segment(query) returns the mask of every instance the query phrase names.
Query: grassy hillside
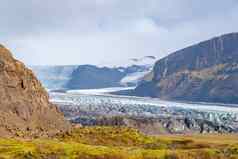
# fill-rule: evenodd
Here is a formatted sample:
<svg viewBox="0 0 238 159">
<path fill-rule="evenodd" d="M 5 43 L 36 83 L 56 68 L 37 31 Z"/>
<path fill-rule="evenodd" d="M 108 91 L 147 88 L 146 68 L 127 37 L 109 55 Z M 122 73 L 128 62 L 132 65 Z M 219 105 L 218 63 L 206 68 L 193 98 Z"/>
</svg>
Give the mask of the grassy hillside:
<svg viewBox="0 0 238 159">
<path fill-rule="evenodd" d="M 0 139 L 0 158 L 7 159 L 82 159 L 234 159 L 238 158 L 238 135 L 213 135 L 173 136 L 166 136 L 152 137 L 146 136 L 133 129 L 128 128 L 104 127 L 87 127 L 85 128 L 79 128 L 75 129 L 70 133 L 58 136 L 52 139 L 34 139 L 30 140 L 4 139 Z"/>
</svg>

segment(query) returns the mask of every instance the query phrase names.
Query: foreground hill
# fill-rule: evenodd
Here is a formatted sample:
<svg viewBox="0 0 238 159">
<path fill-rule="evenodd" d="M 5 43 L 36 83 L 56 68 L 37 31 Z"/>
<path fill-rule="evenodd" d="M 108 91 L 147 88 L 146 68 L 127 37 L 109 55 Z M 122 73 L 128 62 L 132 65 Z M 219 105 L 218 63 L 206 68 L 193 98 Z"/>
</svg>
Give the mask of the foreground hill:
<svg viewBox="0 0 238 159">
<path fill-rule="evenodd" d="M 40 83 L 35 77 L 31 70 L 27 69 L 24 64 L 14 59 L 11 54 L 7 49 L 0 45 L 0 135 L 8 137 L 9 136 L 23 136 L 27 135 L 28 137 L 35 136 L 50 136 L 60 132 L 64 132 L 69 130 L 70 126 L 68 122 L 65 121 L 63 116 L 57 109 L 54 105 L 49 102 L 48 94 L 44 89 Z"/>
<path fill-rule="evenodd" d="M 158 97 L 164 99 L 196 101 L 211 102 L 234 103 L 238 103 L 238 63 L 238 33 L 231 33 L 194 45 L 176 52 L 158 61 L 154 66 L 152 79 L 136 88 L 135 94 L 141 96 L 145 96 Z"/>
</svg>

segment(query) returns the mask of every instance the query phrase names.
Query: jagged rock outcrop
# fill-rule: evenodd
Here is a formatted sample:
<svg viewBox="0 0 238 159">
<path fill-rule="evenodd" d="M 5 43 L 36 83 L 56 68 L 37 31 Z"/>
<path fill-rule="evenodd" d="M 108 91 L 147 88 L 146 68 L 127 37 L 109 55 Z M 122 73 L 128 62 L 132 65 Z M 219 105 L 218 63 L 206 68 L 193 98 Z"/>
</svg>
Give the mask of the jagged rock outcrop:
<svg viewBox="0 0 238 159">
<path fill-rule="evenodd" d="M 19 136 L 22 137 L 34 137 L 49 136 L 54 135 L 57 133 L 64 132 L 70 130 L 70 124 L 65 120 L 63 116 L 54 105 L 49 102 L 49 98 L 47 93 L 40 83 L 35 77 L 31 70 L 27 69 L 21 62 L 14 59 L 11 54 L 6 48 L 1 45 L 0 48 L 0 136 L 3 137 Z"/>
<path fill-rule="evenodd" d="M 153 71 L 153 79 L 140 85 L 133 93 L 140 96 L 145 96 L 158 97 L 164 99 L 182 100 L 195 101 L 210 102 L 233 103 L 238 103 L 238 39 L 238 33 L 231 33 L 218 37 L 178 51 L 158 61 L 155 65 Z"/>
</svg>

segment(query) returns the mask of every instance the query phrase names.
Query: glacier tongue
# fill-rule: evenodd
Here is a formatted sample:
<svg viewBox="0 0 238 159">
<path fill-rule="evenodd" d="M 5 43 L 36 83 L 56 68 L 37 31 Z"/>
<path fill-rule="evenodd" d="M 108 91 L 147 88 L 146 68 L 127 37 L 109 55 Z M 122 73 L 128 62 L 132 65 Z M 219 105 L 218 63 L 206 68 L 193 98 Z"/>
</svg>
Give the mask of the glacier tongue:
<svg viewBox="0 0 238 159">
<path fill-rule="evenodd" d="M 238 113 L 238 108 L 234 105 L 204 104 L 206 103 L 185 103 L 165 101 L 156 99 L 149 98 L 129 97 L 121 96 L 99 95 L 88 95 L 68 93 L 50 93 L 51 101 L 59 105 L 67 105 L 68 107 L 72 107 L 80 109 L 85 111 L 97 113 L 106 114 L 110 113 L 111 115 L 118 114 L 127 115 L 146 116 L 150 116 L 171 115 L 175 114 L 186 115 L 191 115 L 195 116 L 200 117 L 201 114 L 206 115 L 209 120 L 212 120 L 218 116 L 222 115 L 223 116 L 228 116 L 237 117 Z"/>
<path fill-rule="evenodd" d="M 121 96 L 99 95 L 88 95 L 68 93 L 50 93 L 51 101 L 59 106 L 60 108 L 65 114 L 69 119 L 76 118 L 82 114 L 82 112 L 91 115 L 114 116 L 122 116 L 145 117 L 151 117 L 155 118 L 162 117 L 169 117 L 184 118 L 204 120 L 220 125 L 228 125 L 229 127 L 238 128 L 238 108 L 234 105 L 229 105 L 198 103 L 185 103 L 165 101 L 157 99 L 148 98 L 130 97 Z"/>
</svg>

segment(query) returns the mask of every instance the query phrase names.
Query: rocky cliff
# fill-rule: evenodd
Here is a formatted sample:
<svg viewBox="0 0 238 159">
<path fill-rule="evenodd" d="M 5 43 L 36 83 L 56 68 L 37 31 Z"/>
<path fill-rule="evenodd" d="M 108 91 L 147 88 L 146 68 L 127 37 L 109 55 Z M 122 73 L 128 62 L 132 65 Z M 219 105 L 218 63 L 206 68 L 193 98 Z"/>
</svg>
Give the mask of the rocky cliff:
<svg viewBox="0 0 238 159">
<path fill-rule="evenodd" d="M 50 136 L 60 132 L 64 132 L 70 130 L 70 124 L 66 122 L 63 116 L 54 105 L 49 102 L 48 94 L 44 89 L 39 81 L 35 77 L 31 70 L 27 69 L 24 64 L 14 59 L 11 54 L 7 49 L 0 45 L 0 136 L 3 137 L 18 136 L 22 137 L 26 136 L 29 137 Z"/>
<path fill-rule="evenodd" d="M 138 87 L 136 89 L 134 93 L 140 96 L 150 96 L 165 99 L 196 101 L 211 102 L 234 103 L 238 103 L 238 54 L 238 33 L 232 33 L 211 39 L 173 53 L 157 62 L 154 67 L 152 80 L 144 83 Z"/>
</svg>

